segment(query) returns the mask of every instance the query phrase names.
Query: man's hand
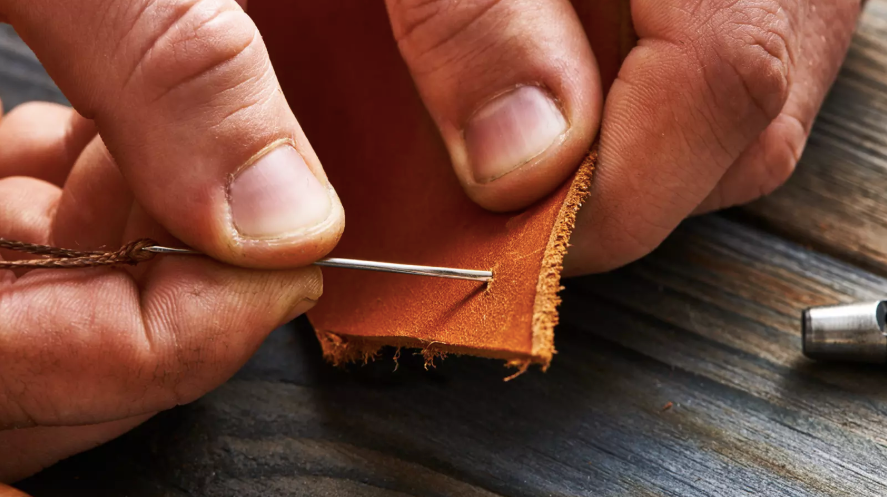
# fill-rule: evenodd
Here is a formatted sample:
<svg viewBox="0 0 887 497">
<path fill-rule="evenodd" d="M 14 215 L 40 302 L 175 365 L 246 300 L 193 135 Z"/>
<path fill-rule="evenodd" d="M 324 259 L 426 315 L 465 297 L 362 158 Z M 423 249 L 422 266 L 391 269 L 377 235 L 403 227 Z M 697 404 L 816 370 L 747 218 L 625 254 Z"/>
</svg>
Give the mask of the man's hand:
<svg viewBox="0 0 887 497">
<path fill-rule="evenodd" d="M 632 11 L 639 44 L 628 56 L 608 97 L 601 128 L 601 160 L 591 198 L 581 213 L 566 269 L 572 274 L 605 270 L 626 264 L 650 252 L 687 216 L 748 202 L 773 191 L 788 179 L 800 157 L 815 118 L 846 54 L 860 9 L 860 0 L 633 0 Z"/>
<path fill-rule="evenodd" d="M 452 157 L 456 173 L 468 194 L 483 206 L 497 211 L 523 207 L 554 190 L 574 169 L 599 130 L 600 158 L 591 195 L 580 216 L 566 265 L 569 275 L 608 270 L 650 253 L 686 216 L 747 202 L 773 190 L 787 179 L 801 154 L 815 116 L 843 60 L 859 11 L 860 0 L 630 0 L 630 11 L 639 43 L 629 54 L 603 103 L 595 56 L 610 57 L 603 50 L 619 41 L 618 4 L 629 0 L 480 0 L 387 0 L 393 32 L 427 106 L 438 125 Z M 592 47 L 573 8 L 583 12 L 586 29 L 593 23 L 601 32 L 587 33 L 597 44 Z"/>
<path fill-rule="evenodd" d="M 12 23 L 36 53 L 77 111 L 43 103 L 21 106 L 0 121 L 0 237 L 81 249 L 113 248 L 144 235 L 165 243 L 183 242 L 231 265 L 206 258 L 163 258 L 131 270 L 47 270 L 16 273 L 0 270 L 0 481 L 15 481 L 63 458 L 118 436 L 158 411 L 194 400 L 227 379 L 245 362 L 271 330 L 308 309 L 322 292 L 321 273 L 309 264 L 327 253 L 337 242 L 344 224 L 343 209 L 280 90 L 260 36 L 251 20 L 233 0 L 144 0 L 118 1 L 0 0 L 0 18 Z"/>
</svg>

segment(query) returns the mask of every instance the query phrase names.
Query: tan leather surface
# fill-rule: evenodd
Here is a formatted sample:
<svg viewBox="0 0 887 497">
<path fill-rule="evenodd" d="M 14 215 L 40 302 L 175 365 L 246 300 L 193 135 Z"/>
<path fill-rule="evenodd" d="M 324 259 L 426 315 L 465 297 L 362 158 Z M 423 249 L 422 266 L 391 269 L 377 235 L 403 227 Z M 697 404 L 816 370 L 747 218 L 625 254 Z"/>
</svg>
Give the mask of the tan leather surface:
<svg viewBox="0 0 887 497">
<path fill-rule="evenodd" d="M 319 304 L 309 314 L 328 357 L 335 362 L 363 359 L 383 345 L 419 347 L 430 356 L 440 352 L 456 352 L 505 359 L 520 367 L 532 362 L 547 366 L 552 358 L 560 264 L 575 214 L 590 177 L 590 165 L 553 195 L 520 213 L 498 214 L 485 211 L 469 200 L 458 183 L 440 136 L 418 96 L 393 39 L 382 0 L 325 0 L 321 2 L 279 2 L 252 0 L 249 11 L 262 32 L 284 92 L 318 154 L 346 209 L 346 230 L 333 256 L 393 262 L 476 269 L 494 269 L 493 284 L 339 269 L 324 269 L 325 289 Z M 610 67 L 618 57 L 618 45 L 610 45 Z"/>
</svg>

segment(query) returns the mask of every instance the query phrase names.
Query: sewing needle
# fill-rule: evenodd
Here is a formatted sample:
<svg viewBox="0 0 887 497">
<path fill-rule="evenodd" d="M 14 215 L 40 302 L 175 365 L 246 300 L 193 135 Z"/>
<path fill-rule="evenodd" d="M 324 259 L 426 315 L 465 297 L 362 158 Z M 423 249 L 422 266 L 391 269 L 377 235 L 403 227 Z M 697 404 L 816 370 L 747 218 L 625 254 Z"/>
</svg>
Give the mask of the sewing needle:
<svg viewBox="0 0 887 497">
<path fill-rule="evenodd" d="M 390 263 L 339 258 L 326 258 L 313 263 L 319 266 L 366 270 L 395 273 L 477 281 L 487 282 L 492 280 L 493 275 L 491 271 L 474 270 Z M 202 255 L 198 252 L 192 250 L 159 246 L 149 246 L 142 249 L 149 252 L 161 254 Z"/>
</svg>

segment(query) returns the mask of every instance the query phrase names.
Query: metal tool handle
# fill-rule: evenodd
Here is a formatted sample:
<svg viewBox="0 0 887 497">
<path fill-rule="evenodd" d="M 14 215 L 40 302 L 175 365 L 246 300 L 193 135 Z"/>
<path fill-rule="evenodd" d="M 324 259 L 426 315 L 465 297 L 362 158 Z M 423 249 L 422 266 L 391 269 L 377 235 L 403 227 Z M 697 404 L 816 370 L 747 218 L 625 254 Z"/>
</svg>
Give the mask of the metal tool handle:
<svg viewBox="0 0 887 497">
<path fill-rule="evenodd" d="M 885 317 L 887 317 L 887 302 L 883 301 L 815 307 L 803 311 L 802 322 L 803 354 L 814 360 L 829 361 L 880 363 L 887 363 L 887 336 L 885 336 Z"/>
</svg>

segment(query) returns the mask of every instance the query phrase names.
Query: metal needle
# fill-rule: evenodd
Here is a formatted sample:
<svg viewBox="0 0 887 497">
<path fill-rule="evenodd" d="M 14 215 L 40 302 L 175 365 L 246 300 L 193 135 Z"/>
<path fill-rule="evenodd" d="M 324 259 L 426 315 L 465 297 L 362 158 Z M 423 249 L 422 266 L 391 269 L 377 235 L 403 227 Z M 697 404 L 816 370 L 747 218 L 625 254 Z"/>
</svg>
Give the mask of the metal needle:
<svg viewBox="0 0 887 497">
<path fill-rule="evenodd" d="M 473 270 L 389 263 L 338 258 L 326 258 L 313 263 L 319 266 L 366 270 L 395 273 L 417 275 L 486 282 L 491 281 L 493 276 L 492 271 Z M 197 255 L 202 255 L 198 252 L 192 250 L 157 246 L 144 247 L 145 251 L 162 254 Z"/>
</svg>

